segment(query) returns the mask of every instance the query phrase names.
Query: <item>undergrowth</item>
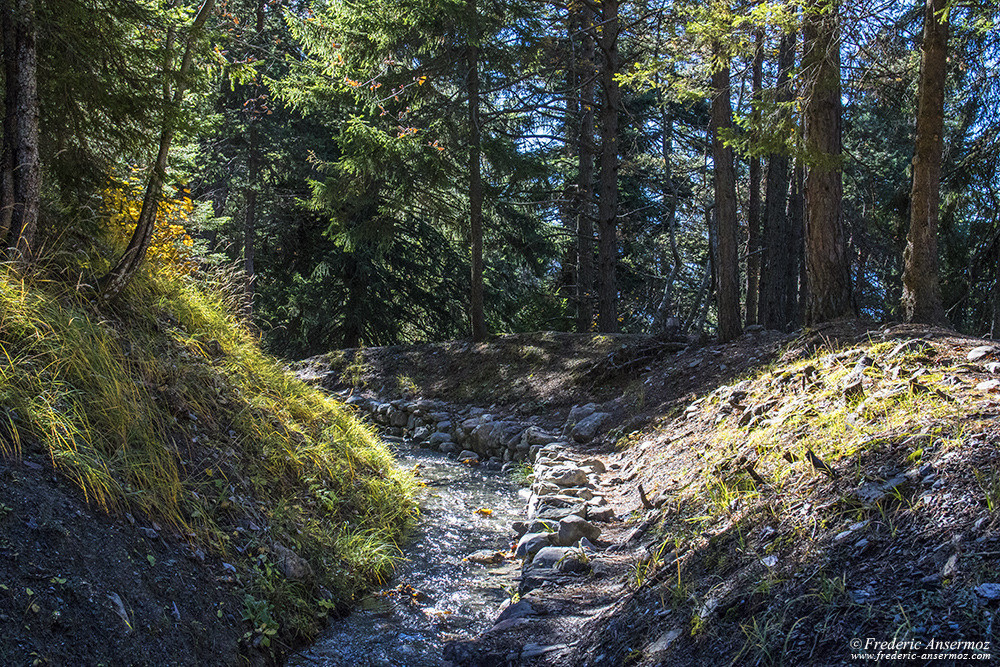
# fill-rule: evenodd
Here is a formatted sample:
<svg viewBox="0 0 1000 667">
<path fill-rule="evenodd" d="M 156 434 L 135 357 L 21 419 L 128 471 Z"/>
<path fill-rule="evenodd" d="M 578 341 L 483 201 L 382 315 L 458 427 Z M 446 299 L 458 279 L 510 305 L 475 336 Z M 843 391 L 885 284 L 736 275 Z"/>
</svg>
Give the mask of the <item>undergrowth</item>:
<svg viewBox="0 0 1000 667">
<path fill-rule="evenodd" d="M 399 552 L 396 545 L 413 519 L 412 479 L 396 468 L 387 449 L 347 408 L 294 378 L 278 362 L 261 351 L 253 334 L 239 321 L 225 279 L 165 272 L 139 276 L 122 299 L 109 306 L 51 269 L 25 278 L 9 267 L 0 268 L 0 451 L 10 458 L 46 456 L 54 468 L 77 485 L 89 502 L 113 514 L 131 512 L 170 527 L 177 535 L 235 562 L 248 599 L 247 621 L 260 624 L 250 633 L 257 644 L 277 633 L 285 641 L 313 637 L 323 616 L 347 604 L 361 588 L 388 575 Z M 281 573 L 275 554 L 289 548 L 310 563 L 311 576 L 294 581 Z"/>
</svg>

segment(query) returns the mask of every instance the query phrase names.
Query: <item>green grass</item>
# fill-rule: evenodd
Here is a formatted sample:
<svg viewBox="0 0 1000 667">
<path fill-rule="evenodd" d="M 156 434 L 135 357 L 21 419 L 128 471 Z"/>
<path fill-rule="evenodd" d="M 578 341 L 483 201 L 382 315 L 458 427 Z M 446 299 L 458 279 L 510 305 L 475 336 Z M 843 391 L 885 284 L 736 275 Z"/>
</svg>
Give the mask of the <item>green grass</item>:
<svg viewBox="0 0 1000 667">
<path fill-rule="evenodd" d="M 36 276 L 26 280 L 5 266 L 0 269 L 0 453 L 12 458 L 45 456 L 93 504 L 113 514 L 130 511 L 171 527 L 179 537 L 199 543 L 238 564 L 242 584 L 252 600 L 250 622 L 276 618 L 283 639 L 309 638 L 319 630 L 318 620 L 331 609 L 348 604 L 359 590 L 388 576 L 399 553 L 397 545 L 415 516 L 412 477 L 396 468 L 388 449 L 347 408 L 294 378 L 281 364 L 261 351 L 253 334 L 240 322 L 225 279 L 140 275 L 123 299 L 112 305 L 101 303 L 62 279 Z M 309 562 L 316 577 L 311 582 L 288 582 L 270 563 L 273 543 L 292 549 Z"/>
</svg>

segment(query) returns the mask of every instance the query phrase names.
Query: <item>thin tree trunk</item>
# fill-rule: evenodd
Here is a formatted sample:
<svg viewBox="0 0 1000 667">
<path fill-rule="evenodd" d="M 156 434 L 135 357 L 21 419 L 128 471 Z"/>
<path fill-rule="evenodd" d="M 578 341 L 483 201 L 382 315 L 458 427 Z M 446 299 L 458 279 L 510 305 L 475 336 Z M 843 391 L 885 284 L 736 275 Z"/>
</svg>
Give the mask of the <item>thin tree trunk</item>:
<svg viewBox="0 0 1000 667">
<path fill-rule="evenodd" d="M 695 324 L 698 316 L 702 309 L 702 304 L 711 285 L 713 268 L 712 267 L 711 256 L 705 262 L 703 277 L 694 301 L 684 322 L 683 329 L 685 333 L 689 332 Z"/>
<path fill-rule="evenodd" d="M 839 0 L 808 0 L 804 6 L 803 35 L 803 65 L 809 85 L 804 112 L 804 142 L 811 159 L 804 186 L 806 217 L 806 259 L 808 282 L 807 322 L 812 324 L 854 314 L 842 216 L 841 119 L 840 47 L 838 20 Z"/>
<path fill-rule="evenodd" d="M 765 233 L 761 274 L 759 285 L 758 323 L 770 329 L 783 329 L 787 323 L 786 316 L 786 303 L 788 299 L 785 288 L 785 276 L 789 260 L 787 206 L 789 183 L 789 158 L 787 152 L 783 151 L 769 156 L 764 207 L 764 225 Z M 792 112 L 788 107 L 793 98 L 791 71 L 794 66 L 796 37 L 795 32 L 783 35 L 779 46 L 777 83 L 777 99 L 782 108 L 780 112 L 786 121 Z"/>
<path fill-rule="evenodd" d="M 604 97 L 601 113 L 601 148 L 598 223 L 599 245 L 598 249 L 599 267 L 599 309 L 598 328 L 603 333 L 618 332 L 617 305 L 616 267 L 617 262 L 618 132 L 621 95 L 619 84 L 615 77 L 618 65 L 617 41 L 619 29 L 619 0 L 602 0 L 602 23 L 598 43 L 602 51 L 604 61 L 601 75 Z"/>
<path fill-rule="evenodd" d="M 758 287 L 760 272 L 761 191 L 762 161 L 758 154 L 750 157 L 749 170 L 748 235 L 747 246 L 746 305 L 746 324 L 751 325 L 757 323 L 758 297 Z M 764 34 L 762 30 L 758 30 L 755 36 L 755 48 L 752 69 L 751 83 L 752 89 L 752 114 L 755 127 L 760 125 L 760 94 L 762 85 Z"/>
<path fill-rule="evenodd" d="M 805 290 L 804 239 L 804 226 L 803 169 L 800 161 L 796 160 L 793 172 L 793 177 L 786 218 L 789 245 L 786 266 L 784 295 L 786 308 L 785 323 L 787 330 L 795 329 L 802 325 L 804 315 L 802 307 Z"/>
<path fill-rule="evenodd" d="M 948 325 L 942 304 L 938 275 L 937 227 L 938 223 L 943 135 L 944 106 L 949 26 L 943 14 L 948 0 L 926 0 L 913 170 L 910 225 L 904 257 L 903 298 L 907 321 Z"/>
<path fill-rule="evenodd" d="M 478 21 L 476 0 L 468 0 L 467 5 L 473 32 L 473 37 L 468 45 L 468 115 L 470 136 L 469 141 L 469 184 L 471 251 L 471 282 L 470 311 L 473 340 L 478 342 L 486 339 L 487 335 L 484 312 L 483 263 L 483 239 L 482 216 L 483 200 L 481 174 L 481 139 L 479 81 Z"/>
<path fill-rule="evenodd" d="M 725 144 L 723 135 L 732 125 L 732 116 L 729 63 L 723 56 L 721 44 L 714 42 L 713 47 L 716 62 L 721 62 L 722 66 L 712 74 L 711 137 L 713 149 L 716 239 L 714 261 L 717 278 L 716 292 L 719 340 L 724 343 L 733 340 L 741 334 L 739 264 L 738 254 L 739 232 L 735 183 L 734 155 L 732 148 Z"/>
<path fill-rule="evenodd" d="M 5 34 L 5 60 L 8 56 L 6 46 L 13 44 L 14 67 L 7 66 L 8 75 L 13 74 L 5 83 L 8 89 L 6 114 L 12 116 L 11 154 L 12 194 L 7 246 L 11 249 L 11 256 L 23 269 L 32 263 L 35 249 L 34 244 L 40 206 L 39 109 L 37 86 L 37 61 L 34 0 L 13 0 L 12 13 L 5 12 L 5 32 L 12 31 L 10 38 Z"/>
<path fill-rule="evenodd" d="M 683 264 L 677 244 L 675 227 L 676 217 L 677 190 L 672 177 L 672 159 L 673 115 L 666 105 L 665 101 L 661 99 L 661 151 L 664 161 L 664 169 L 661 192 L 666 218 L 664 223 L 667 229 L 670 250 L 671 268 L 665 282 L 663 293 L 655 314 L 652 328 L 654 332 L 660 332 L 679 325 L 673 295 L 673 288 Z M 664 258 L 664 265 L 668 264 Z"/>
<path fill-rule="evenodd" d="M 125 251 L 116 266 L 100 280 L 100 291 L 104 298 L 113 299 L 120 295 L 139 267 L 144 259 L 154 232 L 157 212 L 160 202 L 170 148 L 175 132 L 174 111 L 182 102 L 186 88 L 188 75 L 193 62 L 195 43 L 214 6 L 215 0 L 204 0 L 189 31 L 185 50 L 177 76 L 177 84 L 169 105 L 164 111 L 164 117 L 156 160 L 149 176 L 135 230 Z M 170 76 L 169 55 L 163 75 L 165 97 L 170 98 L 167 80 Z"/>
<path fill-rule="evenodd" d="M 259 142 L 258 131 L 255 120 L 251 117 L 248 135 L 248 182 L 245 198 L 246 207 L 244 225 L 244 246 L 245 300 L 246 315 L 249 319 L 253 315 L 255 292 L 255 268 L 254 264 L 257 208 L 257 194 L 259 186 Z"/>
<path fill-rule="evenodd" d="M 594 300 L 593 296 L 594 276 L 593 264 L 594 246 L 593 206 L 594 144 L 595 115 L 594 110 L 595 70 L 595 41 L 593 35 L 593 11 L 585 5 L 581 11 L 581 36 L 582 44 L 580 61 L 580 100 L 581 112 L 580 137 L 578 151 L 578 178 L 577 193 L 578 199 L 577 222 L 577 330 L 582 333 L 591 331 L 594 315 Z"/>
</svg>

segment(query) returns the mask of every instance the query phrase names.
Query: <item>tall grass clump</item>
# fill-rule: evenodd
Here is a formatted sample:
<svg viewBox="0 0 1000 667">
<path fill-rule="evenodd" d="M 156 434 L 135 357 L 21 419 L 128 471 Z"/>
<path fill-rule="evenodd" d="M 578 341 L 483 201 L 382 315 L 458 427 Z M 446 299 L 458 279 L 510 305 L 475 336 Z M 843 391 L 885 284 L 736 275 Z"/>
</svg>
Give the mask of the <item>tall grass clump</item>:
<svg viewBox="0 0 1000 667">
<path fill-rule="evenodd" d="M 240 565 L 240 577 L 256 622 L 262 608 L 276 620 L 285 639 L 312 637 L 324 612 L 347 604 L 360 589 L 387 576 L 398 554 L 398 544 L 414 516 L 413 479 L 396 468 L 387 448 L 347 408 L 293 377 L 278 361 L 262 352 L 254 334 L 240 319 L 231 279 L 192 272 L 149 271 L 137 278 L 122 299 L 110 305 L 48 271 L 25 278 L 11 267 L 0 266 L 0 452 L 8 457 L 41 456 L 78 487 L 89 502 L 113 514 L 130 511 L 171 527 L 179 537 L 198 543 Z M 311 578 L 294 582 L 283 575 L 274 554 L 289 549 L 310 563 Z"/>
</svg>

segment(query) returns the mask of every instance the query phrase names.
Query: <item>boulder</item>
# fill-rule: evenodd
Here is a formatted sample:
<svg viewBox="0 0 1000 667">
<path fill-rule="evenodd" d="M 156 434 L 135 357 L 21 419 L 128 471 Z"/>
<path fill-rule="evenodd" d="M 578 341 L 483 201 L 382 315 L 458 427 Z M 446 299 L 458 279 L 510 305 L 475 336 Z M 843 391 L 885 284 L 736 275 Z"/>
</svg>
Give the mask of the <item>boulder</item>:
<svg viewBox="0 0 1000 667">
<path fill-rule="evenodd" d="M 573 427 L 571 433 L 574 440 L 579 443 L 583 443 L 588 442 L 594 438 L 599 428 L 611 415 L 605 412 L 595 412 L 582 420 Z"/>
<path fill-rule="evenodd" d="M 570 547 L 548 546 L 539 550 L 531 561 L 530 570 L 535 571 L 546 569 L 567 573 L 586 572 L 590 569 L 589 564 L 582 550 Z"/>
<path fill-rule="evenodd" d="M 598 406 L 594 403 L 590 403 L 585 405 L 577 405 L 572 407 L 567 419 L 567 425 L 571 426 L 590 416 L 596 412 Z"/>
<path fill-rule="evenodd" d="M 577 465 L 591 473 L 602 474 L 607 471 L 604 464 L 600 459 L 594 458 L 589 458 L 582 461 Z"/>
<path fill-rule="evenodd" d="M 563 487 L 568 487 L 581 486 L 588 483 L 587 475 L 585 471 L 575 466 L 569 465 L 561 465 L 549 469 L 541 476 L 540 481 L 547 482 Z"/>
<path fill-rule="evenodd" d="M 557 544 L 564 546 L 569 546 L 575 544 L 583 538 L 593 541 L 598 539 L 602 530 L 588 521 L 578 516 L 572 515 L 559 521 L 559 526 L 557 536 Z"/>
<path fill-rule="evenodd" d="M 278 543 L 272 545 L 271 549 L 274 559 L 279 571 L 288 579 L 292 581 L 307 581 L 311 579 L 313 575 L 312 569 L 308 562 L 303 559 L 290 549 Z"/>
<path fill-rule="evenodd" d="M 540 532 L 542 533 L 527 533 L 521 537 L 515 550 L 515 557 L 520 558 L 529 558 L 543 548 L 552 544 L 554 533 Z"/>
</svg>

